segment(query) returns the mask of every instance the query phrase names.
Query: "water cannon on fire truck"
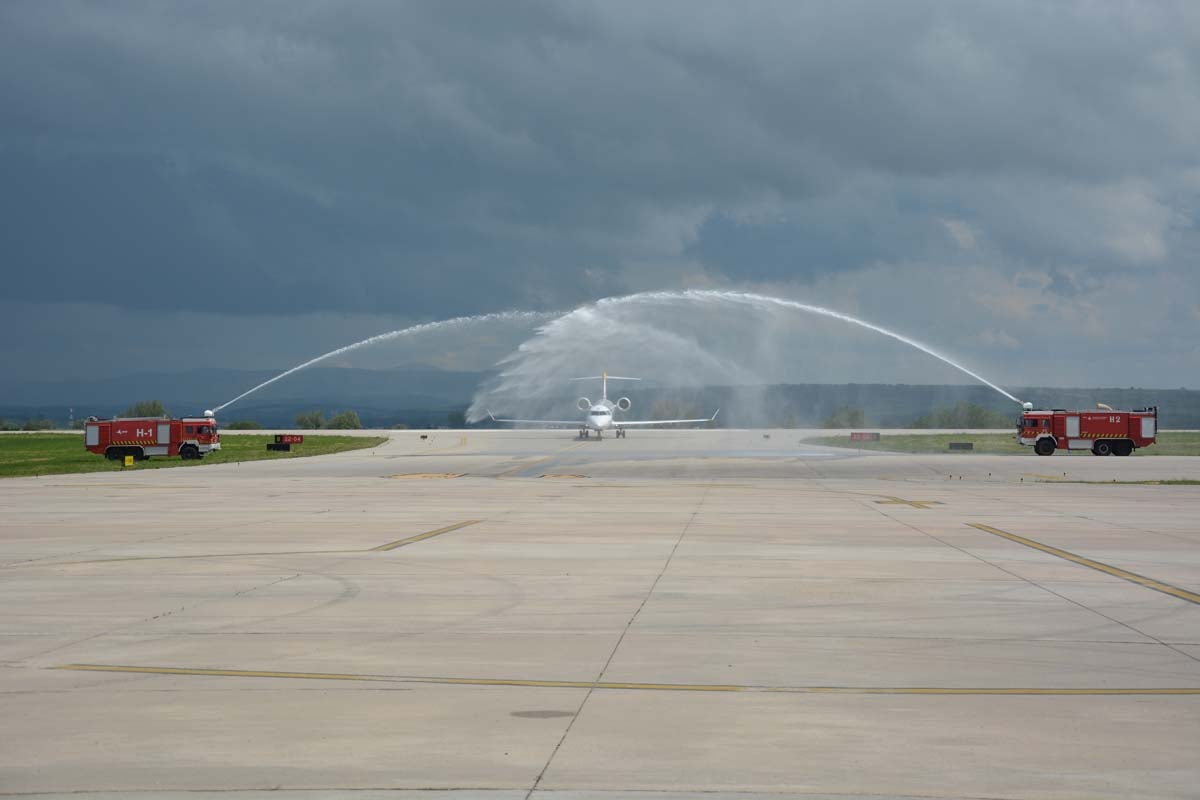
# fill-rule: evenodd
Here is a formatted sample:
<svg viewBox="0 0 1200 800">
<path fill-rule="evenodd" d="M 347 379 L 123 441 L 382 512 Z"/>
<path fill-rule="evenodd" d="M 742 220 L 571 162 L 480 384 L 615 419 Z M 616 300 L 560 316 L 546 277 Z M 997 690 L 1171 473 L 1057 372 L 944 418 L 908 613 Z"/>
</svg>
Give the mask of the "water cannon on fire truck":
<svg viewBox="0 0 1200 800">
<path fill-rule="evenodd" d="M 1057 449 L 1074 450 L 1090 450 L 1096 456 L 1128 456 L 1136 449 L 1156 443 L 1158 406 L 1126 411 L 1114 409 L 1100 402 L 1095 411 L 1070 411 L 1063 409 L 1035 410 L 1032 403 L 1025 402 L 1022 415 L 1018 418 L 1016 438 L 1019 444 L 1033 447 L 1039 456 L 1051 456 Z"/>
</svg>

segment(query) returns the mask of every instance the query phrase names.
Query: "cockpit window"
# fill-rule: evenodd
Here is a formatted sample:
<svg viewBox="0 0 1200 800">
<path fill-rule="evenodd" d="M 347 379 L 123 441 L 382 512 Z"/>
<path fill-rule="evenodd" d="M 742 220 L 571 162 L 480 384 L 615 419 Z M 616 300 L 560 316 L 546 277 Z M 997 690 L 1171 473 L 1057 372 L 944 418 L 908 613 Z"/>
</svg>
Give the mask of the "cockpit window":
<svg viewBox="0 0 1200 800">
<path fill-rule="evenodd" d="M 602 416 L 607 414 L 608 412 L 604 410 L 593 410 L 590 412 L 591 416 Z"/>
</svg>

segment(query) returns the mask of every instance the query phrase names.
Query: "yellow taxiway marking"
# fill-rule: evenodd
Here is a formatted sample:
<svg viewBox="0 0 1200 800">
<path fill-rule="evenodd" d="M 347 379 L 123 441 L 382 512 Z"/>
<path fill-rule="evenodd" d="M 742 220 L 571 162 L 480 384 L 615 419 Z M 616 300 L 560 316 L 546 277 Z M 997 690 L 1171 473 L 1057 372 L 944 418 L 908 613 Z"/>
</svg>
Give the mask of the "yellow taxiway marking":
<svg viewBox="0 0 1200 800">
<path fill-rule="evenodd" d="M 534 467 L 550 460 L 555 456 L 548 455 L 531 460 L 525 461 L 503 471 L 496 476 L 499 478 L 505 478 L 510 477 L 518 473 Z"/>
<path fill-rule="evenodd" d="M 156 486 L 144 484 L 122 483 L 85 483 L 77 484 L 46 483 L 37 485 L 40 487 L 51 488 L 113 488 L 168 491 L 183 490 L 197 490 L 205 488 L 201 486 L 174 485 L 168 486 Z"/>
<path fill-rule="evenodd" d="M 577 474 L 544 474 L 538 477 L 545 479 L 584 479 L 588 476 Z"/>
<path fill-rule="evenodd" d="M 482 522 L 484 520 L 469 520 L 462 522 L 447 526 L 410 537 L 385 544 L 371 549 L 371 551 L 388 551 L 430 538 L 454 531 L 462 528 Z"/>
<path fill-rule="evenodd" d="M 1027 472 L 1022 474 L 1023 476 L 1036 478 L 1041 480 L 1050 481 L 1065 481 L 1065 475 L 1055 475 Z"/>
<path fill-rule="evenodd" d="M 395 679 L 384 676 L 377 676 L 358 674 L 317 673 L 228 669 L 182 668 L 143 666 L 85 664 L 69 664 L 53 667 L 52 669 L 86 671 L 172 675 L 231 677 L 359 681 L 394 681 Z"/>
<path fill-rule="evenodd" d="M 344 554 L 370 552 L 370 550 L 306 550 L 298 551 L 250 552 L 194 554 L 155 556 L 130 556 L 59 562 L 53 561 L 46 561 L 29 565 L 32 566 L 58 566 L 138 561 L 198 559 L 253 557 L 329 554 Z"/>
<path fill-rule="evenodd" d="M 526 471 L 533 468 L 538 465 L 551 460 L 559 455 L 559 453 L 579 448 L 589 443 L 584 441 L 574 443 L 563 448 L 558 453 L 554 453 L 524 461 L 499 473 L 496 477 L 501 478 L 510 477 L 520 472 Z"/>
<path fill-rule="evenodd" d="M 1014 542 L 1101 572 L 1169 595 L 1196 604 L 1200 604 L 1200 594 L 1196 593 L 1100 562 L 984 524 L 976 523 L 966 523 L 972 528 L 1007 539 Z"/>
<path fill-rule="evenodd" d="M 876 504 L 886 504 L 907 505 L 915 508 L 926 509 L 934 505 L 941 505 L 941 501 L 917 500 L 908 500 L 891 496 L 884 496 L 886 500 L 876 500 Z"/>
<path fill-rule="evenodd" d="M 141 666 L 78 663 L 56 666 L 51 669 L 82 671 L 194 676 L 321 680 L 407 683 L 477 686 L 507 686 L 527 688 L 552 688 L 683 692 L 756 693 L 932 695 L 1089 695 L 1100 696 L 1123 695 L 1200 695 L 1200 687 L 1059 688 L 1043 687 L 1002 687 L 766 686 L 753 685 L 570 681 L 554 680 L 385 675 L 199 668 Z"/>
<path fill-rule="evenodd" d="M 409 480 L 432 479 L 451 479 L 463 477 L 464 473 L 398 473 L 385 476 L 390 479 Z"/>
<path fill-rule="evenodd" d="M 392 550 L 484 521 L 485 520 L 468 520 L 384 544 L 373 548 L 256 552 L 216 553 L 151 556 L 131 556 L 69 561 L 50 561 L 5 565 L 10 567 L 59 566 L 161 560 L 205 559 L 257 557 L 292 556 L 335 554 L 348 555 Z"/>
</svg>

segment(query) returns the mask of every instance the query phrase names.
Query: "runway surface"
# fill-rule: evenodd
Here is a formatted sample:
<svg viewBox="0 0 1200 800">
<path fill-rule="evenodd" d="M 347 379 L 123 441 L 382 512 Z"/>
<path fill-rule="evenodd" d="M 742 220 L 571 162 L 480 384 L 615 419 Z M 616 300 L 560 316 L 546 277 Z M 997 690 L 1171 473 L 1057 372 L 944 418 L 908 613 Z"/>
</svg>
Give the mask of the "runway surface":
<svg viewBox="0 0 1200 800">
<path fill-rule="evenodd" d="M 1197 797 L 1200 763 L 1200 487 L 1111 483 L 1200 477 L 1200 459 L 868 454 L 801 444 L 804 431 L 631 431 L 627 440 L 580 441 L 569 431 L 404 431 L 372 450 L 308 459 L 0 481 L 0 794 L 75 797 L 385 797 L 491 798 L 874 797 L 1002 798 Z"/>
</svg>

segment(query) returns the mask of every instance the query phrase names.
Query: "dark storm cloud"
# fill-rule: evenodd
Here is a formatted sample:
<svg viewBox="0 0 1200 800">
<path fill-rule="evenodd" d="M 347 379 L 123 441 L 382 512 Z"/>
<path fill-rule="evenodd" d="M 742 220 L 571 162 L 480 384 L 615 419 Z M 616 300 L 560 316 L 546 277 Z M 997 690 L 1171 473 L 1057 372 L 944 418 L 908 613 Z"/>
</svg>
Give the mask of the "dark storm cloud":
<svg viewBox="0 0 1200 800">
<path fill-rule="evenodd" d="M 34 306 L 76 301 L 158 313 L 172 308 L 236 315 L 340 312 L 426 319 L 508 307 L 564 307 L 609 294 L 695 283 L 790 287 L 869 309 L 864 285 L 889 296 L 915 283 L 902 272 L 920 264 L 925 295 L 957 289 L 947 309 L 972 296 L 976 305 L 937 323 L 955 338 L 987 308 L 983 348 L 1015 348 L 1012 329 L 1036 303 L 1094 337 L 1104 335 L 1103 297 L 1140 270 L 1150 285 L 1200 292 L 1194 269 L 1200 174 L 1200 13 L 1189 3 L 695 3 L 334 3 L 289 1 L 254 3 L 10 3 L 0 6 L 0 244 L 7 300 Z M 882 305 L 902 324 L 917 306 L 890 298 Z M 1196 329 L 1195 312 L 1173 316 Z"/>
<path fill-rule="evenodd" d="M 10 4 L 3 10 L 4 204 L 4 251 L 16 268 L 15 300 L 77 299 L 144 307 L 163 303 L 163 289 L 126 281 L 106 289 L 84 280 L 99 270 L 166 280 L 174 289 L 203 272 L 236 292 L 212 293 L 198 303 L 214 310 L 250 310 L 265 297 L 298 309 L 462 311 L 502 305 L 562 303 L 625 287 L 616 270 L 626 263 L 699 259 L 711 272 L 747 281 L 857 268 L 890 255 L 927 256 L 939 216 L 1004 220 L 1006 181 L 1018 193 L 1040 185 L 1088 187 L 1195 166 L 1196 133 L 1183 122 L 1195 112 L 1195 20 L 1185 6 L 1044 6 L 924 4 L 760 4 L 751 13 L 727 4 L 287 4 Z M 840 201 L 843 185 L 886 177 L 861 203 Z M 996 244 L 1018 250 L 1030 243 L 1000 223 Z M 732 221 L 765 205 L 779 213 L 777 222 Z M 936 216 L 903 208 L 911 202 L 946 208 Z M 1036 248 L 1054 253 L 1050 234 Z"/>
</svg>

